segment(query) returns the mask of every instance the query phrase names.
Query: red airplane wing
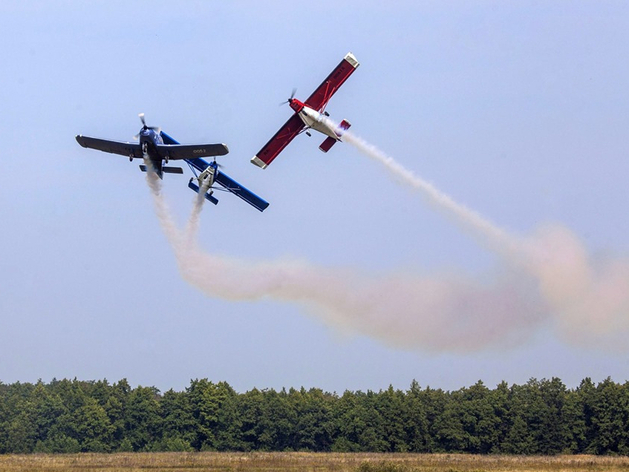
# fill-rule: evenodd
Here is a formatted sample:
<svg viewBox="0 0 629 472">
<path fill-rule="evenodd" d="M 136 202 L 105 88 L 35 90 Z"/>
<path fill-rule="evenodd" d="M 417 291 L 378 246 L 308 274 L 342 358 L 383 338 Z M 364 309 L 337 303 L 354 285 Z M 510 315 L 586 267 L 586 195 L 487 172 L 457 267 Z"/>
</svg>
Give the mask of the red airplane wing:
<svg viewBox="0 0 629 472">
<path fill-rule="evenodd" d="M 340 63 L 306 101 L 305 105 L 318 111 L 322 111 L 325 107 L 332 96 L 345 81 L 354 71 L 359 66 L 358 62 L 352 53 L 348 53 Z"/>
<path fill-rule="evenodd" d="M 264 169 L 269 165 L 290 142 L 294 138 L 300 133 L 305 126 L 304 123 L 296 112 L 280 129 L 260 151 L 251 159 L 252 163 Z"/>
</svg>

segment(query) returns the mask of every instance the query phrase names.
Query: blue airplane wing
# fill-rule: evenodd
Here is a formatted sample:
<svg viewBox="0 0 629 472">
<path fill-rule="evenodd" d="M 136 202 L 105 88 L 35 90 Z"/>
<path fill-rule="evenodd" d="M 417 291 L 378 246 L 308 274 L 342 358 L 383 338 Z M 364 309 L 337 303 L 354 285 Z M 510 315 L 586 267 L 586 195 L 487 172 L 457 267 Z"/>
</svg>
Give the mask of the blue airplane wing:
<svg viewBox="0 0 629 472">
<path fill-rule="evenodd" d="M 165 145 L 166 144 L 180 144 L 180 143 L 171 137 L 169 135 L 162 131 L 160 131 L 160 134 Z"/>
<path fill-rule="evenodd" d="M 200 172 L 202 172 L 210 166 L 208 162 L 203 159 L 199 158 L 195 159 L 186 159 L 185 161 Z"/>
<path fill-rule="evenodd" d="M 239 197 L 260 211 L 264 211 L 270 204 L 264 200 L 217 169 L 215 176 L 215 182 L 221 185 L 226 189 Z"/>
<path fill-rule="evenodd" d="M 246 188 L 216 168 L 214 178 L 215 182 L 222 186 L 228 191 L 232 193 L 248 203 L 260 211 L 264 211 L 270 204 Z M 211 164 L 202 159 L 186 159 L 186 161 L 200 172 L 202 172 L 208 167 L 212 166 L 216 167 L 216 164 Z M 190 186 L 194 190 L 198 192 L 199 191 Z"/>
<path fill-rule="evenodd" d="M 216 168 L 215 175 L 215 182 L 219 184 L 229 191 L 245 201 L 260 211 L 264 211 L 270 204 L 217 169 Z M 183 159 L 189 164 L 200 172 L 206 170 L 211 164 L 200 158 L 194 159 Z M 160 133 L 165 144 L 175 145 L 180 143 L 162 131 Z M 188 186 L 198 193 L 198 186 L 191 182 Z M 213 200 L 212 203 L 217 204 Z"/>
</svg>

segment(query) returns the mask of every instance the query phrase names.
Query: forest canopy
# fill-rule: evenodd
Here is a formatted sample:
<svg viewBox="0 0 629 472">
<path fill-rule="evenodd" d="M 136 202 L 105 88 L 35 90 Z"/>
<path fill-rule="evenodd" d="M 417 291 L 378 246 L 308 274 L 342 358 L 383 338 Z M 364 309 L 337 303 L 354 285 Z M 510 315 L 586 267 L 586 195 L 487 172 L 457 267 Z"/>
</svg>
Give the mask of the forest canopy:
<svg viewBox="0 0 629 472">
<path fill-rule="evenodd" d="M 491 390 L 481 382 L 453 391 L 422 387 L 414 380 L 407 391 L 390 388 L 379 391 L 330 393 L 317 389 L 255 389 L 239 394 L 227 383 L 196 379 L 182 392 L 171 390 L 164 393 L 153 387 L 131 387 L 126 379 L 111 384 L 107 381 L 53 380 L 49 382 L 0 384 L 0 453 L 45 453 L 155 451 L 263 451 L 470 453 L 477 454 L 629 454 L 629 383 L 619 384 L 608 379 L 596 384 L 586 377 L 576 389 L 569 389 L 557 378 L 539 380 L 533 379 L 522 385 L 501 383 Z"/>
</svg>

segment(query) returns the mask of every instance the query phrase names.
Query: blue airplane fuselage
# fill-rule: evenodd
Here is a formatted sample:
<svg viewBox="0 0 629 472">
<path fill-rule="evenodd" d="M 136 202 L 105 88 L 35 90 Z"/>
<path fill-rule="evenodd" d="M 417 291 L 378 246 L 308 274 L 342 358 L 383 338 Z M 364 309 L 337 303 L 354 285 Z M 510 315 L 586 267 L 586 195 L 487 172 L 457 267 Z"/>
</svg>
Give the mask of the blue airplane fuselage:
<svg viewBox="0 0 629 472">
<path fill-rule="evenodd" d="M 146 127 L 141 129 L 139 136 L 139 141 L 143 151 L 147 154 L 147 157 L 153 161 L 162 161 L 157 150 L 157 145 L 164 144 L 163 140 L 160 134 L 153 129 Z"/>
</svg>

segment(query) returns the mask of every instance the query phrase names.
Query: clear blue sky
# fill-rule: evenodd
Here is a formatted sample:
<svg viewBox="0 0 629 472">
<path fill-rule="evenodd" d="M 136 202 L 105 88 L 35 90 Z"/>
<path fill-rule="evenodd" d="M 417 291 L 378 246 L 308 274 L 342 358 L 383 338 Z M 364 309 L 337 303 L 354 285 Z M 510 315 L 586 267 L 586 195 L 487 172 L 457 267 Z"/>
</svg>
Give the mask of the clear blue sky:
<svg viewBox="0 0 629 472">
<path fill-rule="evenodd" d="M 296 86 L 298 98 L 305 99 L 349 50 L 362 63 L 327 107 L 335 120 L 349 119 L 353 131 L 456 200 L 516 235 L 529 236 L 544 222 L 560 223 L 576 235 L 591 255 L 620 260 L 629 253 L 628 187 L 629 163 L 629 5 L 620 1 L 402 1 L 290 2 L 29 1 L 0 3 L 0 129 L 3 143 L 0 176 L 0 382 L 59 378 L 106 379 L 181 390 L 195 377 L 226 381 L 241 392 L 252 388 L 319 387 L 331 391 L 408 387 L 414 378 L 423 386 L 455 389 L 482 380 L 491 387 L 502 380 L 522 384 L 530 378 L 558 377 L 573 388 L 582 378 L 629 380 L 628 351 L 605 349 L 604 342 L 582 345 L 565 339 L 549 317 L 511 347 L 488 346 L 461 353 L 457 349 L 400 348 L 355 329 L 340 330 L 296 304 L 269 299 L 239 303 L 205 295 L 181 278 L 173 251 L 161 230 L 143 174 L 123 157 L 80 148 L 73 136 L 80 134 L 128 141 L 140 130 L 139 112 L 181 142 L 225 142 L 231 151 L 222 161 L 228 174 L 272 203 L 264 214 L 229 196 L 202 212 L 200 241 L 207 253 L 253 261 L 298 259 L 317 266 L 354 270 L 377 278 L 400 273 L 429 277 L 445 272 L 480 280 L 497 266 L 495 255 L 346 142 L 324 154 L 319 151 L 320 135 L 298 136 L 266 171 L 248 161 L 290 115 L 289 107 L 277 107 Z M 183 176 L 166 176 L 164 196 L 180 224 L 186 221 L 194 197 Z"/>
</svg>

